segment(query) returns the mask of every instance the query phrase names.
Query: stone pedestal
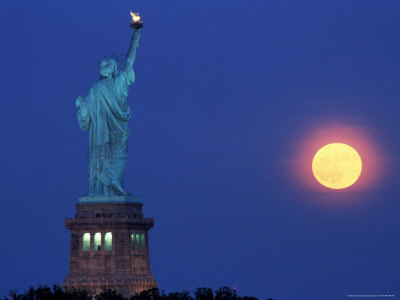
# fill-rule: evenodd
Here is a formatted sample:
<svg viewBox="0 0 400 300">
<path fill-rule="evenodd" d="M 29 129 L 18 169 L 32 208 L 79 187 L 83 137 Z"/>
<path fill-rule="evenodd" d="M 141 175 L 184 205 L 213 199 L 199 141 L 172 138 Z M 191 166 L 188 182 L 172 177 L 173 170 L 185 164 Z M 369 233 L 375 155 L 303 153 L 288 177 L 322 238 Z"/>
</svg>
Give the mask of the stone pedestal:
<svg viewBox="0 0 400 300">
<path fill-rule="evenodd" d="M 76 205 L 77 209 L 75 218 L 65 218 L 65 225 L 71 232 L 70 266 L 69 271 L 62 285 L 64 289 L 85 289 L 92 295 L 98 294 L 105 289 L 113 289 L 125 296 L 129 296 L 158 286 L 150 270 L 150 262 L 148 236 L 148 230 L 152 228 L 154 223 L 153 218 L 143 218 L 142 205 L 137 198 L 130 196 L 128 197 L 93 197 L 82 197 Z"/>
</svg>

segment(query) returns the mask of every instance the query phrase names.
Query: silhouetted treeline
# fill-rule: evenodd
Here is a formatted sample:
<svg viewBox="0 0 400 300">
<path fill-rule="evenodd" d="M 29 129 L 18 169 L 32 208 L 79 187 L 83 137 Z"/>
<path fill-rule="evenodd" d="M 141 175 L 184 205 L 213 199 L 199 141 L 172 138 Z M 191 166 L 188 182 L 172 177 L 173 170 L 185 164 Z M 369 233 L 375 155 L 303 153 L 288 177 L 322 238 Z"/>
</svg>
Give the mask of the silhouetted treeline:
<svg viewBox="0 0 400 300">
<path fill-rule="evenodd" d="M 228 287 L 222 287 L 214 291 L 209 288 L 198 288 L 193 291 L 187 291 L 166 293 L 155 288 L 130 297 L 129 299 L 124 297 L 120 294 L 113 290 L 106 290 L 94 297 L 97 300 L 259 300 L 255 297 L 247 296 L 239 296 L 236 291 L 231 289 Z M 69 291 L 64 291 L 59 285 L 54 285 L 53 288 L 46 286 L 31 287 L 26 291 L 22 293 L 18 293 L 15 291 L 10 291 L 8 296 L 0 297 L 0 300 L 81 300 L 94 300 L 86 291 L 75 290 Z M 270 297 L 265 300 L 275 300 Z"/>
</svg>

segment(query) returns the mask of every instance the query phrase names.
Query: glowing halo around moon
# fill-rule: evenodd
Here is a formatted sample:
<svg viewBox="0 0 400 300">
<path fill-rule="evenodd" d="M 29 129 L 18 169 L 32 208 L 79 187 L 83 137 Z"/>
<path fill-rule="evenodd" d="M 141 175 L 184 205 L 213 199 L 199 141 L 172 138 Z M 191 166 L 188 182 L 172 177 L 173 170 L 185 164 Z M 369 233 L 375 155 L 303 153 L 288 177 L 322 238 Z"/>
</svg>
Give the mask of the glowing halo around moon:
<svg viewBox="0 0 400 300">
<path fill-rule="evenodd" d="M 289 136 L 286 155 L 282 163 L 286 172 L 278 173 L 282 175 L 282 184 L 287 184 L 286 188 L 295 189 L 298 194 L 298 201 L 320 205 L 324 207 L 337 207 L 341 205 L 351 205 L 365 202 L 365 192 L 374 191 L 385 184 L 387 178 L 393 171 L 391 156 L 389 149 L 385 146 L 386 142 L 380 131 L 364 122 L 356 125 L 354 120 L 343 118 L 332 118 L 324 120 L 308 121 L 298 128 Z M 351 146 L 359 155 L 361 160 L 361 172 L 359 177 L 352 185 L 342 189 L 334 189 L 320 183 L 316 178 L 313 172 L 312 166 L 315 155 L 322 147 L 333 143 L 341 143 Z"/>
<path fill-rule="evenodd" d="M 352 185 L 357 181 L 361 174 L 362 168 L 362 161 L 360 156 L 356 150 L 347 144 L 341 143 L 332 143 L 324 146 L 317 151 L 312 161 L 312 169 L 314 176 L 319 183 L 324 186 L 333 189 L 343 189 Z"/>
</svg>

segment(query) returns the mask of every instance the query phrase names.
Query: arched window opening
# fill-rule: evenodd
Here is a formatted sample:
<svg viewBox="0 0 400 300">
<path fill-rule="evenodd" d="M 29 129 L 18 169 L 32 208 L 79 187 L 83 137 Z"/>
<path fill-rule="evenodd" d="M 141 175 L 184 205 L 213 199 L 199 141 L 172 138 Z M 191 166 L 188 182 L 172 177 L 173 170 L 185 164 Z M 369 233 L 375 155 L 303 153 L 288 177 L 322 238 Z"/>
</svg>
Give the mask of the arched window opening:
<svg viewBox="0 0 400 300">
<path fill-rule="evenodd" d="M 111 232 L 107 232 L 105 235 L 104 242 L 105 246 L 104 247 L 105 251 L 111 251 L 112 249 L 112 234 Z"/>
<path fill-rule="evenodd" d="M 145 249 L 145 239 L 144 234 L 136 233 L 132 233 L 134 234 L 131 234 L 132 249 L 135 250 L 140 251 Z"/>
<path fill-rule="evenodd" d="M 145 250 L 145 234 L 142 233 L 140 236 L 141 238 L 140 246 L 141 244 L 140 248 L 141 250 Z"/>
<path fill-rule="evenodd" d="M 94 238 L 94 251 L 98 251 L 101 250 L 101 233 L 97 232 L 99 233 L 95 233 Z"/>
<path fill-rule="evenodd" d="M 90 251 L 90 233 L 84 233 L 83 238 L 83 251 Z"/>
</svg>

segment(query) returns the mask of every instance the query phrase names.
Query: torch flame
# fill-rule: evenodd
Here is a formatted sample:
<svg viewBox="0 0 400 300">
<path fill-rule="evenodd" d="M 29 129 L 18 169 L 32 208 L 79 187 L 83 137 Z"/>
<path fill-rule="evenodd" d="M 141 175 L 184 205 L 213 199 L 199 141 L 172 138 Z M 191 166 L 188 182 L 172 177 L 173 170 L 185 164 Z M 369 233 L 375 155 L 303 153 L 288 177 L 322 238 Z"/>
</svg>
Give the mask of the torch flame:
<svg viewBox="0 0 400 300">
<path fill-rule="evenodd" d="M 132 21 L 135 23 L 139 22 L 140 21 L 140 17 L 138 13 L 133 13 L 131 10 L 130 13 L 132 17 Z"/>
</svg>

